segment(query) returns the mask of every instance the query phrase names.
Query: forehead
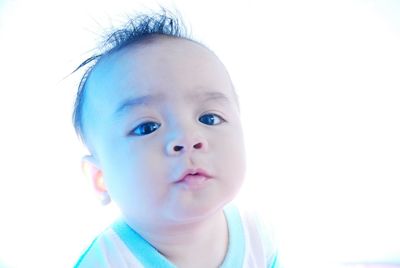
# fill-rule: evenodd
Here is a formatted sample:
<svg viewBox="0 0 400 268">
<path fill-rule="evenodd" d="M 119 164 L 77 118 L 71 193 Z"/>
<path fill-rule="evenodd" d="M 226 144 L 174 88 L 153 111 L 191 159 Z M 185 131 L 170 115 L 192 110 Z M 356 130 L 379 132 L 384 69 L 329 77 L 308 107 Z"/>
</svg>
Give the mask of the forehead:
<svg viewBox="0 0 400 268">
<path fill-rule="evenodd" d="M 88 96 L 94 95 L 99 98 L 106 94 L 107 100 L 111 96 L 116 96 L 124 91 L 131 94 L 133 90 L 139 94 L 144 93 L 148 93 L 148 91 L 161 90 L 167 93 L 171 90 L 187 89 L 188 91 L 212 86 L 219 86 L 220 90 L 231 87 L 230 78 L 224 66 L 215 55 L 206 48 L 194 42 L 188 40 L 165 37 L 161 37 L 155 40 L 125 48 L 108 56 L 100 62 L 93 71 L 88 83 Z"/>
<path fill-rule="evenodd" d="M 124 99 L 138 97 L 146 95 L 163 95 L 165 100 L 176 99 L 180 97 L 184 98 L 188 96 L 199 95 L 203 92 L 219 92 L 234 100 L 234 95 L 230 78 L 224 66 L 212 52 L 203 46 L 190 40 L 165 37 L 159 37 L 155 39 L 124 48 L 105 57 L 95 66 L 88 80 L 86 88 L 84 113 L 87 117 L 100 114 L 105 117 L 113 113 Z"/>
</svg>

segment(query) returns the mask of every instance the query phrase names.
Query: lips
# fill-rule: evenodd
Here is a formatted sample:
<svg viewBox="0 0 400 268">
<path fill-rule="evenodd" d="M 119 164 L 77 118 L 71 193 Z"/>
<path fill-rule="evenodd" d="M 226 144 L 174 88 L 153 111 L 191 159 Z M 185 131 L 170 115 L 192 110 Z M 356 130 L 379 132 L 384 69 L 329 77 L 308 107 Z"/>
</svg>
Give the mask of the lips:
<svg viewBox="0 0 400 268">
<path fill-rule="evenodd" d="M 189 188 L 198 188 L 201 186 L 208 180 L 213 177 L 208 173 L 208 172 L 202 169 L 189 169 L 183 172 L 183 173 L 175 183 L 184 185 Z"/>
</svg>

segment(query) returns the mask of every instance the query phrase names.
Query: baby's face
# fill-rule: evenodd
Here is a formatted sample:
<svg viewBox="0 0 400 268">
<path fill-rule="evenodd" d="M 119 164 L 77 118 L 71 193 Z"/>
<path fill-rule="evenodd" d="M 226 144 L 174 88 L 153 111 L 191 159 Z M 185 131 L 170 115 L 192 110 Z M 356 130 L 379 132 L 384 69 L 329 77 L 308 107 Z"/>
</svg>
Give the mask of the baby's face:
<svg viewBox="0 0 400 268">
<path fill-rule="evenodd" d="M 237 104 L 229 75 L 217 57 L 205 48 L 191 41 L 162 37 L 148 44 L 125 48 L 109 56 L 100 62 L 93 72 L 88 82 L 83 117 L 87 137 L 93 150 L 95 162 L 103 176 L 108 193 L 131 224 L 168 224 L 185 223 L 201 219 L 210 215 L 232 200 L 237 193 L 244 177 L 245 167 L 243 137 Z"/>
</svg>

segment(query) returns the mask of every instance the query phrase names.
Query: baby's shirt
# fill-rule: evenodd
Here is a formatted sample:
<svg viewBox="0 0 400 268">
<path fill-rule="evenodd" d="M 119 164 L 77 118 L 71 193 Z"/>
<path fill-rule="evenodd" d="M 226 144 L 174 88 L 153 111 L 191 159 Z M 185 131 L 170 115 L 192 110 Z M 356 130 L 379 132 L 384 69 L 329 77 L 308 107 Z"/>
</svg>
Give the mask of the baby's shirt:
<svg viewBox="0 0 400 268">
<path fill-rule="evenodd" d="M 160 253 L 149 243 L 130 227 L 122 220 L 118 220 L 97 237 L 78 261 L 74 268 L 84 268 L 88 267 L 105 268 L 133 268 L 150 267 L 175 268 L 177 267 Z M 257 268 L 263 267 L 270 268 L 280 268 L 278 261 L 276 247 L 273 245 L 272 240 L 267 237 L 258 220 L 252 215 L 240 212 L 234 205 L 228 205 L 224 210 L 225 216 L 227 220 L 229 232 L 229 238 L 228 251 L 220 268 L 232 268 L 236 267 Z"/>
</svg>

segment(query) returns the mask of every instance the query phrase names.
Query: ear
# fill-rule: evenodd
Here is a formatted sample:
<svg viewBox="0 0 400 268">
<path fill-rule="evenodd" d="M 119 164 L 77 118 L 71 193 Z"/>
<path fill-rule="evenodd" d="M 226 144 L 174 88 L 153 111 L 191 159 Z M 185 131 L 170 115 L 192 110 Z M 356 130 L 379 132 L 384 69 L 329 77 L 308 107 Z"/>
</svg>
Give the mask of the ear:
<svg viewBox="0 0 400 268">
<path fill-rule="evenodd" d="M 104 180 L 103 173 L 98 163 L 95 158 L 91 155 L 89 155 L 82 158 L 82 169 L 85 176 L 91 180 L 94 189 L 102 204 L 105 205 L 111 202 Z"/>
</svg>

